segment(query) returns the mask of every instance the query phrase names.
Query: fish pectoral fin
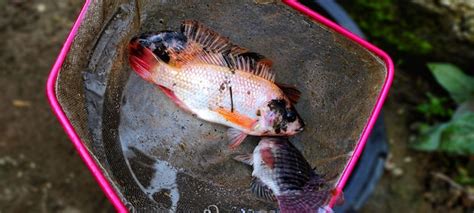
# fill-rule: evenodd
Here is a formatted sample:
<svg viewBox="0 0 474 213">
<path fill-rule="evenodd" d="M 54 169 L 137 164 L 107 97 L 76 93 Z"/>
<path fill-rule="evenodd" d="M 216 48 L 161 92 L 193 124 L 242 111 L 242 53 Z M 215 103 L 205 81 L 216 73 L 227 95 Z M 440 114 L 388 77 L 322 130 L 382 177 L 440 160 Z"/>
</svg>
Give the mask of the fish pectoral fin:
<svg viewBox="0 0 474 213">
<path fill-rule="evenodd" d="M 239 126 L 247 130 L 251 130 L 255 124 L 257 120 L 251 118 L 247 116 L 241 114 L 234 111 L 235 112 L 228 111 L 222 108 L 219 108 L 215 110 L 215 111 L 226 119 L 227 121 Z M 231 142 L 232 143 L 228 146 L 233 149 L 237 148 L 244 140 L 246 137 L 248 135 L 240 130 L 233 128 L 229 128 L 227 132 L 227 136 Z"/>
<path fill-rule="evenodd" d="M 236 148 L 243 142 L 247 135 L 243 132 L 237 129 L 231 128 L 230 127 L 227 131 L 227 135 L 231 143 L 229 146 L 231 149 L 235 149 Z"/>
<path fill-rule="evenodd" d="M 276 199 L 273 193 L 270 188 L 259 179 L 257 178 L 253 178 L 251 184 L 251 192 L 255 194 L 257 197 L 265 199 L 271 201 L 276 201 Z"/>
<path fill-rule="evenodd" d="M 251 118 L 247 116 L 234 111 L 234 112 L 226 110 L 227 109 L 221 108 L 217 108 L 215 111 L 222 116 L 228 121 L 241 127 L 245 129 L 250 130 L 255 125 L 256 121 L 256 120 Z"/>
<path fill-rule="evenodd" d="M 240 154 L 233 157 L 233 159 L 237 161 L 241 162 L 248 165 L 253 165 L 253 155 L 251 154 Z"/>
<path fill-rule="evenodd" d="M 300 99 L 301 93 L 295 86 L 293 86 L 285 84 L 276 83 L 276 84 L 282 91 L 285 95 L 286 96 L 288 97 L 292 104 L 297 104 L 298 100 Z"/>
</svg>

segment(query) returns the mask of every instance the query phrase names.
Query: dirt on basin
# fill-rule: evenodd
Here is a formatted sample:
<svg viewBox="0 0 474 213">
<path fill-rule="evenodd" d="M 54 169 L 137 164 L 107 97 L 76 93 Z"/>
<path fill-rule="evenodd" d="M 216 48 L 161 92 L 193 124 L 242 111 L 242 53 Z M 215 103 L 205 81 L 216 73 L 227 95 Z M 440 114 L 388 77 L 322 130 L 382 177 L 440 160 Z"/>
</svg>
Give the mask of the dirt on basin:
<svg viewBox="0 0 474 213">
<path fill-rule="evenodd" d="M 82 5 L 82 1 L 70 0 L 55 1 L 51 0 L 37 1 L 15 0 L 0 1 L 0 112 L 0 212 L 111 212 L 113 209 L 97 185 L 57 121 L 47 103 L 45 96 L 45 85 L 48 73 Z"/>
</svg>

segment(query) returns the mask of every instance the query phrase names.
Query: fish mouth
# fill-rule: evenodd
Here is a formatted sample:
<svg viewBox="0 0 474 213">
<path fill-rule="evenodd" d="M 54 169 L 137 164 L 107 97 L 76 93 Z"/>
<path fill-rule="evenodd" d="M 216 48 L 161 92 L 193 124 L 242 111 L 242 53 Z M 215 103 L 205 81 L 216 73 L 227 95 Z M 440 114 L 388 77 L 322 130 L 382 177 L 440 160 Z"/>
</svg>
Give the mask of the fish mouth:
<svg viewBox="0 0 474 213">
<path fill-rule="evenodd" d="M 300 128 L 299 128 L 295 131 L 299 132 L 303 131 L 305 126 L 305 124 L 301 118 L 299 117 L 298 121 L 300 125 Z"/>
<path fill-rule="evenodd" d="M 134 39 L 133 37 L 129 43 L 128 48 L 130 54 L 133 55 L 140 55 L 143 53 L 141 52 L 143 47 L 140 43 L 138 37 L 134 37 Z"/>
<path fill-rule="evenodd" d="M 154 44 L 149 38 L 149 34 L 145 34 L 145 33 L 138 36 L 136 36 L 131 39 L 129 43 L 129 47 L 142 48 L 146 48 L 152 51 L 152 52 L 156 49 Z"/>
<path fill-rule="evenodd" d="M 294 131 L 299 132 L 300 132 L 304 130 L 304 126 L 302 126 Z"/>
</svg>

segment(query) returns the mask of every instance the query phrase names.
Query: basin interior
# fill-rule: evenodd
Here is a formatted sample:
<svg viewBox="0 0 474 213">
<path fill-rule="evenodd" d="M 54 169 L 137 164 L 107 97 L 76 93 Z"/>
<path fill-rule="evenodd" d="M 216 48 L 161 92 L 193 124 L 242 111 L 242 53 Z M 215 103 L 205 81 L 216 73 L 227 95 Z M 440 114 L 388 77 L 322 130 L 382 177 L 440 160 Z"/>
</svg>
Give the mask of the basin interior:
<svg viewBox="0 0 474 213">
<path fill-rule="evenodd" d="M 250 192 L 251 168 L 231 159 L 235 154 L 252 152 L 258 141 L 258 137 L 249 137 L 238 150 L 229 150 L 225 127 L 200 120 L 176 107 L 157 87 L 144 81 L 131 70 L 127 58 L 127 45 L 132 37 L 142 32 L 168 30 L 179 31 L 181 22 L 187 19 L 197 20 L 230 39 L 233 43 L 259 53 L 272 60 L 277 82 L 294 85 L 303 92 L 296 108 L 306 123 L 305 130 L 290 139 L 315 169 L 327 179 L 329 188 L 334 186 L 352 153 L 371 114 L 386 76 L 386 68 L 382 60 L 361 46 L 282 3 L 259 3 L 253 0 L 232 1 L 210 0 L 193 1 L 154 0 L 150 1 L 103 1 L 91 4 L 59 75 L 56 89 L 59 102 L 80 137 L 122 200 L 129 208 L 142 211 L 167 209 L 176 210 L 202 211 L 214 204 L 222 211 L 239 211 L 243 209 L 264 210 L 276 209 L 276 204 L 255 198 Z"/>
</svg>

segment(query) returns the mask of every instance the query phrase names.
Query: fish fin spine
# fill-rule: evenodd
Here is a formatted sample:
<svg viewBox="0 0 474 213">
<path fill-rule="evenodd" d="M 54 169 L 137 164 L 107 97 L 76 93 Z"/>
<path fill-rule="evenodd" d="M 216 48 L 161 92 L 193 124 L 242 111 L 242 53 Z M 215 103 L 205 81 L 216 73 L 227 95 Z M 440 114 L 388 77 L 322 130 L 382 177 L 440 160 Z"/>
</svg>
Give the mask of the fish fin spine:
<svg viewBox="0 0 474 213">
<path fill-rule="evenodd" d="M 237 129 L 231 128 L 230 127 L 227 131 L 227 135 L 231 143 L 229 146 L 229 148 L 234 149 L 236 149 L 245 139 L 247 135 L 243 132 Z"/>
<path fill-rule="evenodd" d="M 228 67 L 232 69 L 240 70 L 241 71 L 248 72 L 261 77 L 272 82 L 274 81 L 275 77 L 275 75 L 271 68 L 271 64 L 266 61 L 258 61 L 255 59 L 251 57 L 243 56 L 238 56 L 227 55 L 225 58 L 228 64 Z"/>
<path fill-rule="evenodd" d="M 247 49 L 238 46 L 231 43 L 228 38 L 223 36 L 195 20 L 184 20 L 181 26 L 181 31 L 188 39 L 201 45 L 204 50 L 208 52 L 221 53 L 225 55 L 229 54 L 236 55 L 244 53 L 248 51 Z"/>
<path fill-rule="evenodd" d="M 203 53 L 200 59 L 208 63 L 222 66 L 226 66 L 232 69 L 237 69 L 257 75 L 273 82 L 275 74 L 271 71 L 272 61 L 259 54 L 254 52 L 250 52 L 245 48 L 240 47 L 231 43 L 227 37 L 222 36 L 218 33 L 210 29 L 196 20 L 185 20 L 181 26 L 181 30 L 188 40 L 188 45 L 193 46 L 193 43 L 198 44 L 199 47 L 194 49 Z M 217 61 L 212 61 L 216 57 L 220 59 Z M 197 52 L 187 50 L 184 52 Z M 220 54 L 219 56 L 215 56 L 215 54 Z"/>
<path fill-rule="evenodd" d="M 254 177 L 252 180 L 251 185 L 251 192 L 255 194 L 258 197 L 262 198 L 266 200 L 272 201 L 276 201 L 276 200 L 275 196 L 270 188 L 258 178 Z"/>
<path fill-rule="evenodd" d="M 215 65 L 228 68 L 232 70 L 237 70 L 250 73 L 256 75 L 272 82 L 274 81 L 275 75 L 272 71 L 270 66 L 265 61 L 259 62 L 252 58 L 248 57 L 239 56 L 225 55 L 218 53 L 201 52 L 200 54 L 193 55 L 189 55 L 186 57 L 180 56 L 175 58 L 179 58 L 181 64 L 185 64 L 190 62 L 208 64 Z M 176 55 L 172 52 L 169 52 L 171 56 Z M 174 66 L 178 66 L 175 63 Z"/>
<path fill-rule="evenodd" d="M 269 67 L 271 67 L 273 63 L 271 60 L 260 54 L 255 52 L 246 52 L 235 55 L 241 57 L 251 58 L 257 62 L 264 64 Z"/>
</svg>

